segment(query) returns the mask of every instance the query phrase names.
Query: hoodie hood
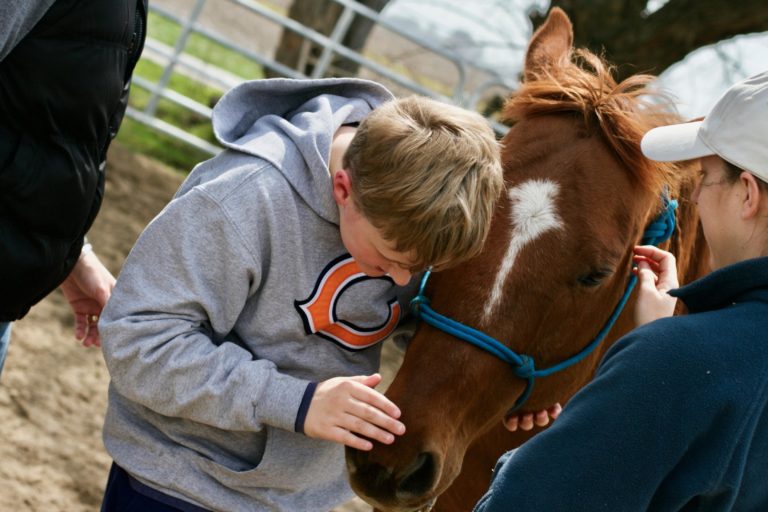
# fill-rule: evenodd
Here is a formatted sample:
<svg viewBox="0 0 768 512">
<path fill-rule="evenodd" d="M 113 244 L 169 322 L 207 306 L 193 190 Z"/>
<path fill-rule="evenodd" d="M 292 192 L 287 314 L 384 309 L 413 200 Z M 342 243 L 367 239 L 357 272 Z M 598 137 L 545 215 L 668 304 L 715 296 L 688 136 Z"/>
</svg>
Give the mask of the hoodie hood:
<svg viewBox="0 0 768 512">
<path fill-rule="evenodd" d="M 338 211 L 332 196 L 332 185 L 328 169 L 332 139 L 337 129 L 344 124 L 359 123 L 374 109 L 395 97 L 385 87 L 369 80 L 346 78 L 299 80 L 278 78 L 245 82 L 231 90 L 220 99 L 213 111 L 213 129 L 218 140 L 228 149 L 262 158 L 268 161 L 283 174 L 302 199 L 319 215 L 329 221 L 338 224 Z"/>
</svg>

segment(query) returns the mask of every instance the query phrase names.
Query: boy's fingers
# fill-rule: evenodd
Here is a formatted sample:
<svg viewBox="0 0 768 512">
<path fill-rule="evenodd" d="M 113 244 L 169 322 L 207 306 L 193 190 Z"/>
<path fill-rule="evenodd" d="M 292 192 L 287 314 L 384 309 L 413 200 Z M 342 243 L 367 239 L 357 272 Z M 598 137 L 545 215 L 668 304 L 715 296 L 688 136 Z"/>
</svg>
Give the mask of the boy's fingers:
<svg viewBox="0 0 768 512">
<path fill-rule="evenodd" d="M 360 418 L 350 414 L 347 414 L 343 420 L 343 427 L 355 434 L 358 434 L 366 437 L 366 438 L 378 441 L 384 444 L 390 444 L 394 442 L 395 436 L 391 433 L 384 430 Z"/>
<path fill-rule="evenodd" d="M 334 441 L 359 450 L 368 451 L 373 448 L 373 443 L 368 440 L 360 438 L 350 431 L 343 428 L 336 428 L 334 431 L 329 440 Z"/>
<path fill-rule="evenodd" d="M 361 402 L 353 403 L 348 413 L 365 421 L 395 434 L 401 435 L 405 432 L 405 428 L 404 424 L 371 405 Z"/>
<path fill-rule="evenodd" d="M 382 394 L 370 388 L 364 387 L 357 387 L 352 394 L 352 398 L 364 403 L 369 404 L 375 408 L 394 418 L 400 418 L 401 412 L 397 406 Z"/>
<path fill-rule="evenodd" d="M 380 374 L 376 373 L 374 374 L 365 376 L 359 375 L 361 376 L 355 376 L 349 378 L 352 380 L 361 383 L 368 387 L 373 388 L 381 382 L 382 378 Z"/>
</svg>

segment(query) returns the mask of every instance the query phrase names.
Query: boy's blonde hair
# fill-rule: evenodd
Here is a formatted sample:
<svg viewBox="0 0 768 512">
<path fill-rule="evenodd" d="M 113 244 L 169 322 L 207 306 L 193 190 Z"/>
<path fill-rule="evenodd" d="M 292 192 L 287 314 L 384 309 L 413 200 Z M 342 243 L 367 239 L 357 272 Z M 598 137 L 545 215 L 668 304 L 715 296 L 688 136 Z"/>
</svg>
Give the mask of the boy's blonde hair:
<svg viewBox="0 0 768 512">
<path fill-rule="evenodd" d="M 344 155 L 343 164 L 350 176 L 354 202 L 364 217 L 388 240 L 394 242 L 397 252 L 411 252 L 416 256 L 410 270 L 419 271 L 430 265 L 438 269 L 452 266 L 479 253 L 489 230 L 494 207 L 503 186 L 503 176 L 500 160 L 500 148 L 487 121 L 477 113 L 427 98 L 414 96 L 389 102 L 375 109 L 360 125 Z"/>
</svg>

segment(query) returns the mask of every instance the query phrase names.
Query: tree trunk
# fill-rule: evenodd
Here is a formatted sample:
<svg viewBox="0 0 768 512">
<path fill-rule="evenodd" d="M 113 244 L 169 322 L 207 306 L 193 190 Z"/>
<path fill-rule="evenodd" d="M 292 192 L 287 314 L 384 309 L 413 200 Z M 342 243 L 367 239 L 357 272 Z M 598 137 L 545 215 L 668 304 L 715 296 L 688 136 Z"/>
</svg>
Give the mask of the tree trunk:
<svg viewBox="0 0 768 512">
<path fill-rule="evenodd" d="M 330 36 L 343 10 L 343 6 L 331 0 L 294 0 L 289 10 L 289 17 L 326 36 Z M 279 62 L 307 75 L 311 74 L 323 48 L 315 43 L 288 29 L 283 29 L 281 40 L 277 48 L 275 58 Z M 362 50 L 374 26 L 373 22 L 365 17 L 356 15 L 342 41 L 343 46 L 358 52 Z M 355 76 L 360 67 L 355 61 L 336 55 L 324 76 Z M 390 0 L 357 0 L 362 4 L 377 12 L 381 12 Z M 273 71 L 268 71 L 267 76 L 280 76 Z"/>
</svg>

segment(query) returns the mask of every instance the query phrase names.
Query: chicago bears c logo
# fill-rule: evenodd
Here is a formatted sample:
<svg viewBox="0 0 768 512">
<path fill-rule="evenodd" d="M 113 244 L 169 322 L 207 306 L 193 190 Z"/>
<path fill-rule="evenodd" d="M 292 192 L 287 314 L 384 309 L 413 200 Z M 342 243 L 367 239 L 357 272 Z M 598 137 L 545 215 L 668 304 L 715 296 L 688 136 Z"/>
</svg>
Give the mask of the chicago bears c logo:
<svg viewBox="0 0 768 512">
<path fill-rule="evenodd" d="M 388 276 L 378 277 L 370 277 L 364 274 L 348 253 L 333 261 L 321 272 L 311 296 L 303 301 L 295 301 L 294 304 L 303 322 L 307 334 L 316 334 L 349 350 L 363 350 L 385 339 L 396 327 L 400 318 L 400 306 L 395 296 L 386 303 L 389 309 L 387 318 L 382 325 L 371 327 L 360 327 L 337 317 L 336 308 L 339 299 L 346 289 L 363 280 L 382 279 L 393 282 Z"/>
</svg>

